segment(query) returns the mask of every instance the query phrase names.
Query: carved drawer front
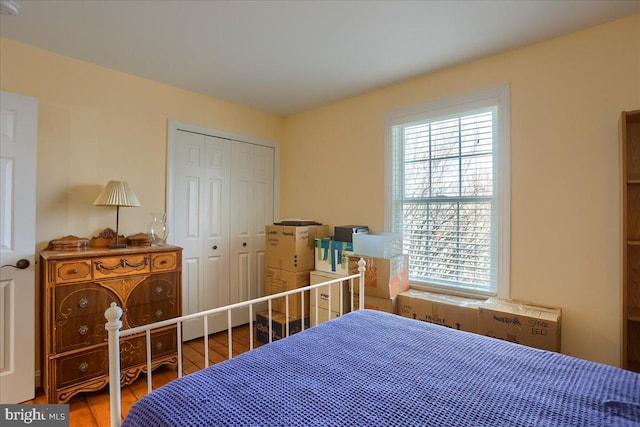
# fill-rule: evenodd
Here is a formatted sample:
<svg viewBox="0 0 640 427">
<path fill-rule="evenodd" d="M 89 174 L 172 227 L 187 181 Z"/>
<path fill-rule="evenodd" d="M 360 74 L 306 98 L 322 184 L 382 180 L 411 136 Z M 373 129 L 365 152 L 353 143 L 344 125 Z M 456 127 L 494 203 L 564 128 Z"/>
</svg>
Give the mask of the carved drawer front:
<svg viewBox="0 0 640 427">
<path fill-rule="evenodd" d="M 167 300 L 151 303 L 129 306 L 127 310 L 127 321 L 130 327 L 136 327 L 178 316 L 178 301 L 175 299 L 167 299 Z"/>
<path fill-rule="evenodd" d="M 178 295 L 177 285 L 178 281 L 178 272 L 170 272 L 152 275 L 139 284 L 131 293 L 128 298 L 126 303 L 127 307 L 162 301 L 169 299 L 176 299 Z"/>
<path fill-rule="evenodd" d="M 152 271 L 161 271 L 172 270 L 176 268 L 176 264 L 177 254 L 174 252 L 170 253 L 152 254 L 151 259 L 151 263 Z"/>
<path fill-rule="evenodd" d="M 146 364 L 146 338 L 141 336 L 121 342 L 121 368 L 128 368 L 137 365 Z M 175 327 L 169 330 L 153 332 L 151 336 L 151 351 L 153 359 L 177 352 L 176 332 Z"/>
<path fill-rule="evenodd" d="M 108 375 L 108 360 L 106 348 L 102 347 L 85 353 L 76 354 L 58 358 L 55 363 L 56 367 L 57 383 L 58 389 L 70 385 L 72 385 L 82 380 L 86 380 L 104 375 Z"/>
<path fill-rule="evenodd" d="M 91 262 L 88 260 L 80 260 L 82 261 L 64 262 L 55 263 L 55 274 L 54 281 L 57 283 L 66 283 L 82 281 L 91 279 Z"/>
<path fill-rule="evenodd" d="M 56 353 L 60 353 L 84 347 L 90 345 L 104 343 L 107 339 L 107 333 L 105 329 L 105 319 L 103 314 L 96 313 L 91 315 L 73 317 L 66 319 L 56 321 L 55 338 L 55 349 Z"/>
<path fill-rule="evenodd" d="M 105 278 L 146 273 L 150 272 L 150 256 L 146 254 L 144 255 L 125 255 L 118 257 L 113 257 L 94 259 L 93 264 L 93 273 L 94 279 L 98 279 Z"/>
<path fill-rule="evenodd" d="M 56 307 L 53 307 L 56 320 L 60 320 L 67 319 L 71 317 L 82 316 L 96 313 L 103 315 L 105 310 L 112 302 L 116 302 L 121 305 L 113 293 L 108 290 L 93 283 L 84 283 L 72 285 L 58 286 L 55 289 L 55 297 Z"/>
</svg>

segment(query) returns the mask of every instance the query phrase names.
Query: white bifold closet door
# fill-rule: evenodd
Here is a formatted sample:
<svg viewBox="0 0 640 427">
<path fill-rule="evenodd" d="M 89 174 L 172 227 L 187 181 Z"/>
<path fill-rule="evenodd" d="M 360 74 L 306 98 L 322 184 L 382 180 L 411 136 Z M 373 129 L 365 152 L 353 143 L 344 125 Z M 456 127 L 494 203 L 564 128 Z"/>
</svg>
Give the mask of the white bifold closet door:
<svg viewBox="0 0 640 427">
<path fill-rule="evenodd" d="M 274 148 L 260 145 L 180 130 L 176 130 L 173 177 L 174 243 L 183 248 L 183 314 L 188 314 L 254 298 L 264 294 L 264 275 L 265 225 L 272 223 L 274 214 Z M 204 335 L 203 321 L 186 322 L 183 327 L 183 340 L 189 340 Z M 208 332 L 212 333 L 228 328 L 227 314 L 210 316 L 208 323 Z M 249 322 L 249 309 L 242 311 L 235 311 L 232 316 L 232 326 Z"/>
</svg>

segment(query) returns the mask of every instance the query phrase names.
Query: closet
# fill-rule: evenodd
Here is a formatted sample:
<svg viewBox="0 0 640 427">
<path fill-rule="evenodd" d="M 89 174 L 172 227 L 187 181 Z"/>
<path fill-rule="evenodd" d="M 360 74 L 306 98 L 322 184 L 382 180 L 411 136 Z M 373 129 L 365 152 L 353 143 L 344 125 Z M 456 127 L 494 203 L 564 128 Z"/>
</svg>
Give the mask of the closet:
<svg viewBox="0 0 640 427">
<path fill-rule="evenodd" d="M 172 243 L 183 248 L 183 315 L 255 298 L 264 294 L 264 275 L 265 225 L 273 223 L 276 150 L 274 146 L 265 145 L 175 128 L 169 145 L 168 204 Z M 196 321 L 183 324 L 183 340 L 188 340 L 204 335 L 203 321 Z M 227 313 L 208 317 L 207 333 L 213 333 L 227 328 Z M 248 309 L 241 312 L 234 312 L 231 319 L 234 326 L 249 322 Z"/>
</svg>

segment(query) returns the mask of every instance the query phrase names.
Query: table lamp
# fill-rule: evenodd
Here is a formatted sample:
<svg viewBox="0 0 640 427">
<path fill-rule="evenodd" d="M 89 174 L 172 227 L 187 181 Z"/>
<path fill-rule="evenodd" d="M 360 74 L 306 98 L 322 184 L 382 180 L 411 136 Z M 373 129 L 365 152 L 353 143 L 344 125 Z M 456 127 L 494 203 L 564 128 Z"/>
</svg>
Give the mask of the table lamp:
<svg viewBox="0 0 640 427">
<path fill-rule="evenodd" d="M 116 235 L 115 244 L 108 246 L 112 249 L 119 248 L 125 248 L 128 246 L 124 243 L 119 243 L 119 207 L 137 207 L 141 206 L 137 197 L 126 181 L 109 181 L 105 187 L 95 200 L 93 205 L 100 206 L 117 206 L 116 227 Z"/>
</svg>

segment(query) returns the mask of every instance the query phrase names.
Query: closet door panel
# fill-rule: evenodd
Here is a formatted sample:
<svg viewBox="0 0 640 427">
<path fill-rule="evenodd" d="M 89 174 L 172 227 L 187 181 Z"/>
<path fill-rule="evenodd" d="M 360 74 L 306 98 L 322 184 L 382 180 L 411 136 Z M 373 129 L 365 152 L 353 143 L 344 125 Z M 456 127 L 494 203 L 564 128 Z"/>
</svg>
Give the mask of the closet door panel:
<svg viewBox="0 0 640 427">
<path fill-rule="evenodd" d="M 203 291 L 203 276 L 201 222 L 201 190 L 203 178 L 202 169 L 204 153 L 204 137 L 197 134 L 179 131 L 176 136 L 177 142 L 174 153 L 175 163 L 175 211 L 174 230 L 169 231 L 175 235 L 175 244 L 183 248 L 183 261 L 182 284 L 183 288 L 182 311 L 184 315 L 200 311 L 200 297 Z M 200 328 L 191 323 L 184 325 L 183 338 L 187 340 L 196 337 Z"/>
<path fill-rule="evenodd" d="M 203 218 L 204 230 L 203 253 L 206 258 L 204 266 L 204 292 L 202 296 L 202 310 L 224 306 L 230 303 L 229 292 L 229 256 L 230 252 L 229 237 L 229 221 L 230 215 L 228 204 L 230 193 L 230 167 L 231 145 L 229 140 L 207 136 L 205 140 L 205 155 L 204 172 L 207 185 L 204 193 Z M 226 316 L 222 315 L 210 317 L 209 332 L 218 331 L 226 328 Z"/>
<path fill-rule="evenodd" d="M 229 272 L 228 264 L 229 250 L 229 211 L 230 141 L 185 131 L 177 131 L 177 143 L 175 149 L 175 240 L 177 245 L 184 248 L 183 255 L 184 262 L 183 277 L 183 314 L 188 314 L 229 304 L 228 294 Z M 201 322 L 189 322 L 184 328 L 183 339 L 187 340 L 202 336 L 204 329 Z"/>
<path fill-rule="evenodd" d="M 253 185 L 254 191 L 254 204 L 252 223 L 252 246 L 254 254 L 253 260 L 254 264 L 254 279 L 250 288 L 250 294 L 252 298 L 264 295 L 265 271 L 265 244 L 266 240 L 265 231 L 265 225 L 273 224 L 274 220 L 274 175 L 275 151 L 273 147 L 259 146 L 254 146 L 254 181 Z"/>
<path fill-rule="evenodd" d="M 235 141 L 232 146 L 231 193 L 230 207 L 233 214 L 233 220 L 230 227 L 232 253 L 230 262 L 231 278 L 231 284 L 230 289 L 232 302 L 244 301 L 250 298 L 250 289 L 255 279 L 252 271 L 253 259 L 253 246 L 251 225 L 252 213 L 255 207 L 254 202 L 253 183 L 253 157 L 254 145 Z M 233 324 L 236 325 L 248 322 L 248 310 L 237 310 L 233 317 Z"/>
</svg>

